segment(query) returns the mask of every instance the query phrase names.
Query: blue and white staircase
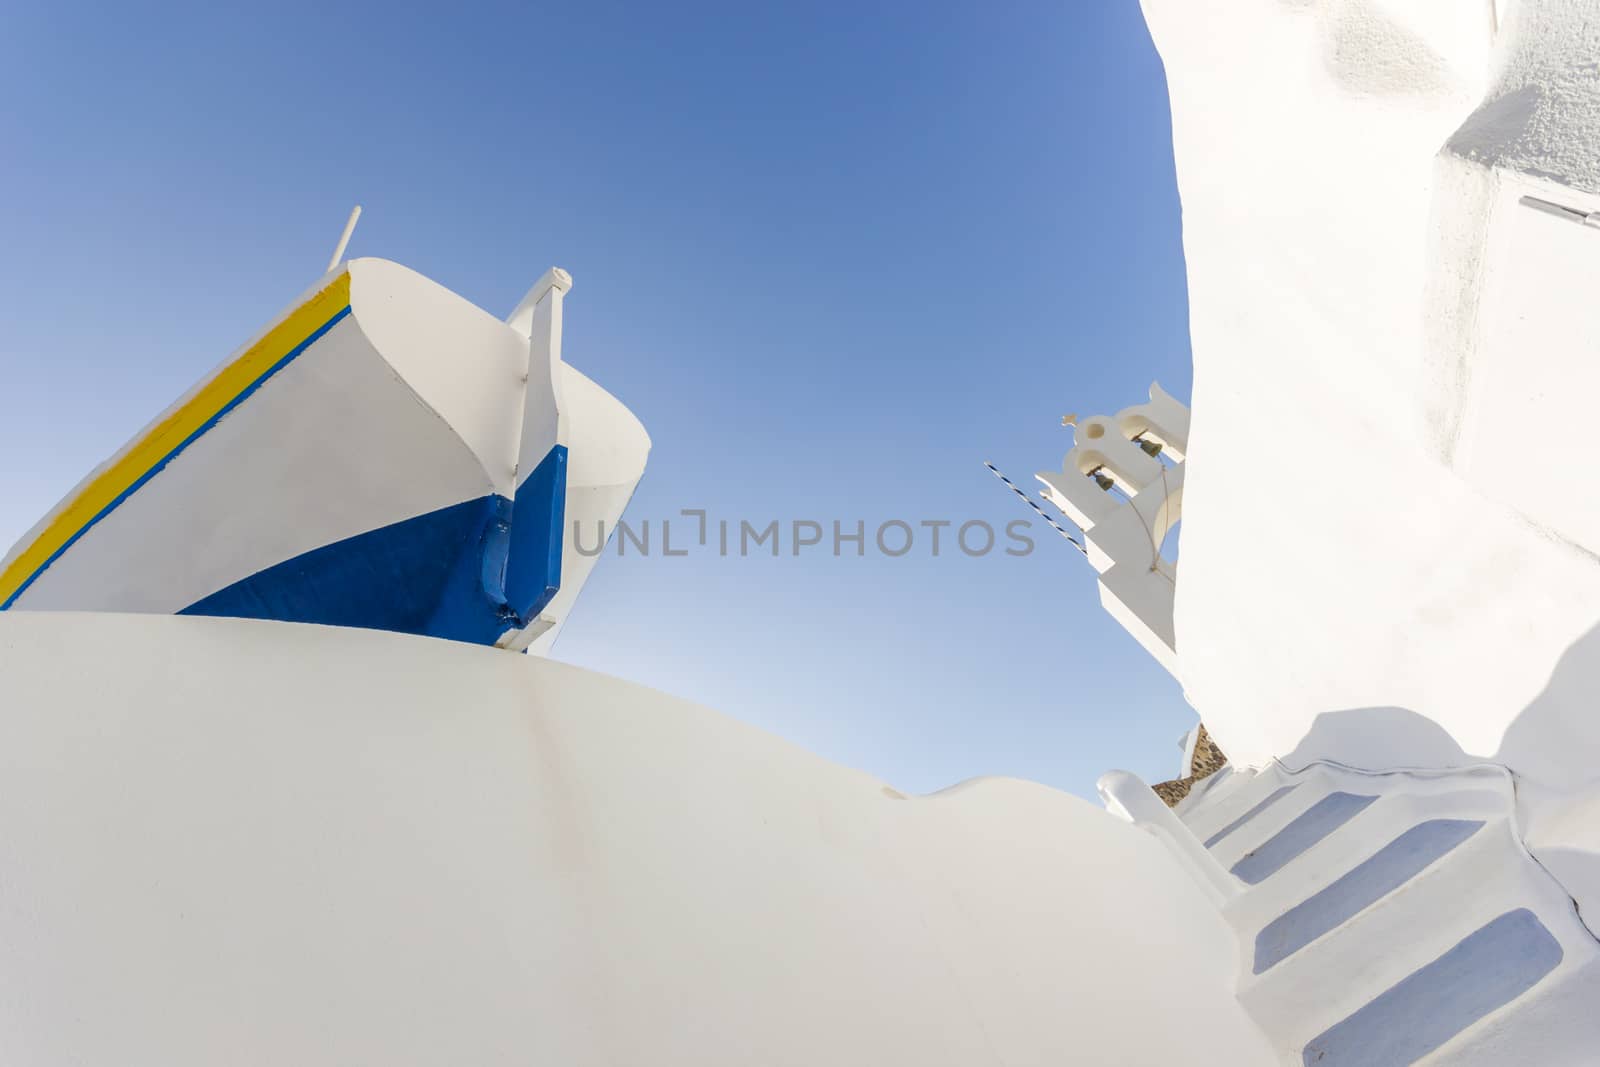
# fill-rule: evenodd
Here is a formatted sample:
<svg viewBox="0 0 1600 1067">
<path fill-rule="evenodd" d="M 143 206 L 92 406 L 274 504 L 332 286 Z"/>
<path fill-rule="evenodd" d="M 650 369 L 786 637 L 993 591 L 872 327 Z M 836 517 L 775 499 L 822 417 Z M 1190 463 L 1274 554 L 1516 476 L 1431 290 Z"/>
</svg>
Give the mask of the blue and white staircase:
<svg viewBox="0 0 1600 1067">
<path fill-rule="evenodd" d="M 1216 865 L 1202 872 L 1240 942 L 1238 998 L 1288 1064 L 1343 1065 L 1536 1063 L 1542 1066 L 1600 1063 L 1600 945 L 1583 923 L 1570 896 L 1524 849 L 1514 821 L 1514 782 L 1504 768 L 1489 766 L 1446 772 L 1370 773 L 1320 763 L 1295 773 L 1274 765 L 1257 772 L 1227 771 L 1180 803 L 1171 821 L 1154 812 L 1150 828 L 1177 841 L 1189 866 Z"/>
</svg>

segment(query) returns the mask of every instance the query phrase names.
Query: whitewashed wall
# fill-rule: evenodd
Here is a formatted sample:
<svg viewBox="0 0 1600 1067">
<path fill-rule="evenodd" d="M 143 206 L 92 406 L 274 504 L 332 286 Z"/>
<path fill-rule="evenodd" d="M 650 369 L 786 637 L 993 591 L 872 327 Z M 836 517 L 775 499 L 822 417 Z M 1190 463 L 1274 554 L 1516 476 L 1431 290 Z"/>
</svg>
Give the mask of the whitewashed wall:
<svg viewBox="0 0 1600 1067">
<path fill-rule="evenodd" d="M 410 636 L 243 620 L 12 612 L 0 616 L 0 1041 L 11 1063 L 248 1064 L 1028 1065 L 1271 1061 L 1231 996 L 1235 946 L 1221 919 L 1151 837 L 1075 798 L 1020 781 L 979 781 L 930 798 L 912 798 L 704 708 L 540 658 Z"/>
<path fill-rule="evenodd" d="M 1192 432 L 1176 613 L 1181 679 L 1225 751 L 1246 764 L 1296 752 L 1388 767 L 1496 756 L 1550 787 L 1569 790 L 1595 778 L 1600 744 L 1600 656 L 1586 639 L 1600 623 L 1600 503 L 1586 461 L 1598 380 L 1592 297 L 1600 277 L 1600 233 L 1520 206 L 1529 194 L 1597 207 L 1597 83 L 1578 60 L 1599 46 L 1592 5 L 1565 0 L 1396 4 L 1367 0 L 1145 0 L 1147 17 L 1168 72 L 1188 271 L 1195 367 Z"/>
</svg>

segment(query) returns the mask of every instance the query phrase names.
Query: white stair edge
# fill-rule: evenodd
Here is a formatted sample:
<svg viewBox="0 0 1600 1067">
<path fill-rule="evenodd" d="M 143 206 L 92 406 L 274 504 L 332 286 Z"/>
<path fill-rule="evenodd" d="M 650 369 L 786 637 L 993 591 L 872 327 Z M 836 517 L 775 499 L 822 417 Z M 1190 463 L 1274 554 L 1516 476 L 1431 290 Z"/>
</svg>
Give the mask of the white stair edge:
<svg viewBox="0 0 1600 1067">
<path fill-rule="evenodd" d="M 1431 1053 L 1415 1062 L 1419 1065 L 1462 1067 L 1500 1067 L 1518 1063 L 1548 1067 L 1590 1067 L 1596 1062 L 1600 1041 L 1600 1011 L 1596 1011 L 1596 989 L 1600 987 L 1600 954 L 1569 968 L 1566 961 L 1529 991 L 1478 1020 Z"/>
<path fill-rule="evenodd" d="M 1249 887 L 1225 909 L 1225 918 L 1243 935 L 1247 931 L 1252 945 L 1258 930 L 1360 865 L 1408 830 L 1434 819 L 1463 819 L 1487 822 L 1511 817 L 1510 797 L 1489 789 L 1469 789 L 1433 794 L 1385 794 L 1318 843 L 1261 882 Z M 1443 857 L 1447 858 L 1465 845 L 1465 841 Z"/>
<path fill-rule="evenodd" d="M 1317 763 L 1293 775 L 1285 775 L 1285 784 L 1298 784 L 1301 788 L 1286 796 L 1216 845 L 1211 852 L 1225 868 L 1230 868 L 1327 795 L 1338 791 L 1367 796 L 1424 795 L 1446 794 L 1467 789 L 1493 788 L 1504 792 L 1508 812 L 1514 801 L 1509 775 L 1503 768 L 1483 767 L 1444 772 L 1423 772 L 1406 770 L 1378 773 L 1365 772 L 1329 763 Z"/>
<path fill-rule="evenodd" d="M 1200 840 L 1204 841 L 1243 814 L 1288 781 L 1276 766 L 1270 766 L 1254 772 L 1237 771 L 1215 791 L 1210 791 L 1196 804 L 1179 811 L 1179 815 Z"/>
<path fill-rule="evenodd" d="M 1224 838 L 1209 850 L 1223 868 L 1231 870 L 1234 865 L 1271 839 L 1331 793 L 1341 791 L 1342 787 L 1329 772 L 1319 770 L 1306 773 L 1297 783 L 1292 780 L 1282 784 L 1297 784 L 1298 788 L 1284 796 Z"/>
<path fill-rule="evenodd" d="M 1582 926 L 1565 891 L 1525 855 L 1508 818 L 1495 819 L 1399 889 L 1258 976 L 1249 973 L 1253 964 L 1254 932 L 1249 935 L 1250 961 L 1241 971 L 1240 1002 L 1277 1047 L 1297 1060 L 1306 1044 L 1445 952 L 1498 916 L 1519 908 L 1530 908 L 1563 948 L 1563 962 L 1521 1001 L 1566 972 L 1600 956 L 1600 947 Z M 1463 886 L 1463 865 L 1474 873 L 1470 886 Z M 1337 974 L 1337 987 L 1326 979 Z"/>
</svg>

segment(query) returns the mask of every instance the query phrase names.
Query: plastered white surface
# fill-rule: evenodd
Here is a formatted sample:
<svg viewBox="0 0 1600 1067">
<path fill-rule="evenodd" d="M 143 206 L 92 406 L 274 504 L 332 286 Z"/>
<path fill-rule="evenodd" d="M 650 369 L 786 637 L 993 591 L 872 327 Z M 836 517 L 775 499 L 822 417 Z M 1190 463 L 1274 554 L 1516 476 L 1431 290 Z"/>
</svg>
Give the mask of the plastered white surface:
<svg viewBox="0 0 1600 1067">
<path fill-rule="evenodd" d="M 1585 492 L 1579 466 L 1594 378 L 1581 307 L 1561 298 L 1600 256 L 1600 231 L 1532 216 L 1516 199 L 1531 190 L 1581 201 L 1593 187 L 1595 71 L 1573 48 L 1596 32 L 1592 6 L 1558 0 L 1522 0 L 1497 14 L 1489 4 L 1246 0 L 1145 0 L 1145 11 L 1168 74 L 1189 278 L 1195 381 L 1176 618 L 1179 673 L 1190 698 L 1229 757 L 1247 765 L 1332 744 L 1343 761 L 1370 767 L 1446 764 L 1470 756 L 1507 760 L 1519 772 L 1563 790 L 1594 780 L 1600 659 L 1585 641 L 1600 622 L 1600 494 Z M 1530 84 L 1541 95 L 1526 125 L 1485 124 L 1480 109 Z M 1545 221 L 1573 231 L 1545 240 Z M 1474 130 L 1471 153 L 1456 132 Z"/>
<path fill-rule="evenodd" d="M 0 1043 L 16 1063 L 229 1064 L 1024 1064 L 1186 1062 L 1203 1047 L 1232 1065 L 1272 1062 L 1233 998 L 1231 934 L 1153 838 L 1073 797 L 1019 781 L 983 781 L 915 799 L 703 708 L 547 660 L 402 635 L 240 620 L 15 612 L 0 615 L 0 862 Z"/>
</svg>

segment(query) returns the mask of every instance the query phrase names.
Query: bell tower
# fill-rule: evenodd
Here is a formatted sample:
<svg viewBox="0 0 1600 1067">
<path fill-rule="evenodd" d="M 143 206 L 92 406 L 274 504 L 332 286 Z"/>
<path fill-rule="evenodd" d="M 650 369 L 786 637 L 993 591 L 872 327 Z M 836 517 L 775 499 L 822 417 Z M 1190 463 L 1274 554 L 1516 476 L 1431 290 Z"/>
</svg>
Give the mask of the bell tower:
<svg viewBox="0 0 1600 1067">
<path fill-rule="evenodd" d="M 1044 495 L 1084 531 L 1086 555 L 1099 574 L 1102 606 L 1171 673 L 1177 676 L 1174 625 L 1176 567 L 1159 554 L 1164 537 L 1180 521 L 1190 410 L 1152 382 L 1149 402 L 1124 409 L 1113 416 L 1067 417 L 1064 421 L 1074 429 L 1075 445 L 1065 456 L 1061 471 L 1036 474 L 1046 488 Z"/>
</svg>

